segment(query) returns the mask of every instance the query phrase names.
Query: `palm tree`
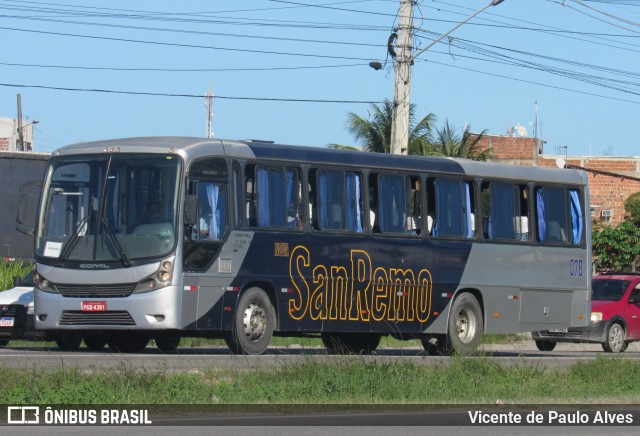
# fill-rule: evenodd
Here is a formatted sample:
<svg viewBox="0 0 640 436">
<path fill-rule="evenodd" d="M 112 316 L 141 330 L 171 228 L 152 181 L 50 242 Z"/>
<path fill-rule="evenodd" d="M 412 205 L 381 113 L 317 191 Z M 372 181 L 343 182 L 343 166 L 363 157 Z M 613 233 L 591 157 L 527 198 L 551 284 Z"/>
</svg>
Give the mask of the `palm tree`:
<svg viewBox="0 0 640 436">
<path fill-rule="evenodd" d="M 369 115 L 369 119 L 365 119 L 354 113 L 348 113 L 347 129 L 354 137 L 356 142 L 360 144 L 363 151 L 386 153 L 390 153 L 391 131 L 393 116 L 393 102 L 386 100 L 379 106 L 372 103 Z M 429 114 L 414 126 L 414 115 L 415 105 L 410 105 L 409 151 L 412 155 L 411 150 L 420 150 L 424 149 L 426 144 L 430 143 L 432 131 L 432 125 L 436 118 L 434 114 Z M 329 146 L 335 148 L 344 148 L 346 147 L 335 144 Z"/>
<path fill-rule="evenodd" d="M 462 136 L 459 136 L 454 128 L 453 129 L 446 119 L 444 126 L 436 131 L 435 139 L 427 145 L 423 155 L 460 158 L 466 158 L 481 161 L 485 161 L 491 158 L 491 149 L 486 149 L 481 151 L 477 148 L 478 144 L 486 132 L 484 129 L 480 134 L 471 133 L 467 124 L 463 131 Z"/>
</svg>

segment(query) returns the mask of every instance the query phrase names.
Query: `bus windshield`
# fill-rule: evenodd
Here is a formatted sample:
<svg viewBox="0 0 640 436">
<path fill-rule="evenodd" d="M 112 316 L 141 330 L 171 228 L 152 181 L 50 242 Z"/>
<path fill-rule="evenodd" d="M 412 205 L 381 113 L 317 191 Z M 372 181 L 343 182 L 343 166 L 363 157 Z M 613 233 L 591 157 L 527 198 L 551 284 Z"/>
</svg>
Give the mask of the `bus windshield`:
<svg viewBox="0 0 640 436">
<path fill-rule="evenodd" d="M 114 155 L 88 158 L 78 157 L 53 159 L 45 187 L 36 240 L 36 252 L 40 257 L 57 259 L 59 263 L 67 261 L 96 262 L 120 261 L 126 266 L 131 266 L 133 260 L 162 256 L 173 250 L 176 240 L 179 177 L 181 165 L 180 160 L 173 156 L 143 155 L 129 156 Z"/>
</svg>

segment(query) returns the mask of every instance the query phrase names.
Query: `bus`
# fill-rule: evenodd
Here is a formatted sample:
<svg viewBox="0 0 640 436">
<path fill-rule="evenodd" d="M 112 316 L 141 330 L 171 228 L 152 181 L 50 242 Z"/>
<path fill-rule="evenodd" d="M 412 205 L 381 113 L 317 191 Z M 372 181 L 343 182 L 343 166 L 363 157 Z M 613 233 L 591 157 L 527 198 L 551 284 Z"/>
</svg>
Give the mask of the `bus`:
<svg viewBox="0 0 640 436">
<path fill-rule="evenodd" d="M 529 167 L 444 158 L 393 155 L 278 144 L 272 142 L 173 137 L 150 137 L 89 142 L 64 147 L 52 153 L 45 173 L 35 234 L 35 315 L 37 328 L 67 334 L 70 350 L 78 347 L 82 338 L 90 348 L 110 347 L 121 352 L 140 352 L 153 339 L 160 350 L 174 352 L 182 337 L 223 338 L 233 354 L 263 354 L 273 336 L 317 336 L 331 353 L 368 353 L 374 351 L 384 336 L 420 340 L 428 354 L 473 354 L 484 332 L 501 334 L 586 326 L 590 319 L 591 244 L 587 175 L 568 169 Z"/>
</svg>

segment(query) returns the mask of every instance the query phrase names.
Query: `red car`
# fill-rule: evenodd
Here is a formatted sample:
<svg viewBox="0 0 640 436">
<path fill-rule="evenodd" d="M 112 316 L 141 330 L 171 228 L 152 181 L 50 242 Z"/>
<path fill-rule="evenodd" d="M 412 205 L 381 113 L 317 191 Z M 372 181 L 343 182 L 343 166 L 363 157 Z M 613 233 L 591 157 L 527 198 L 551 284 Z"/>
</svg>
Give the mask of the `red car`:
<svg viewBox="0 0 640 436">
<path fill-rule="evenodd" d="M 544 351 L 552 351 L 558 342 L 589 343 L 600 343 L 605 351 L 617 353 L 624 351 L 631 342 L 640 341 L 640 273 L 619 272 L 602 274 L 594 276 L 592 286 L 591 325 L 587 327 L 540 331 L 532 332 L 532 336 L 539 350 Z"/>
</svg>

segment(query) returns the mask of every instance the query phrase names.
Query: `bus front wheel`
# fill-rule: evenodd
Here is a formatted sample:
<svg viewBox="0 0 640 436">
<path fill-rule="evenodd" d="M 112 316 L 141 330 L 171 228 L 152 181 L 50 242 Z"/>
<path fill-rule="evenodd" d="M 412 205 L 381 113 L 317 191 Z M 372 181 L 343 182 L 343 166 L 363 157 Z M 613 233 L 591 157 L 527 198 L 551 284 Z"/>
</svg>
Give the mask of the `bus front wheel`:
<svg viewBox="0 0 640 436">
<path fill-rule="evenodd" d="M 82 343 L 82 336 L 80 332 L 72 331 L 63 331 L 56 334 L 55 341 L 59 349 L 63 351 L 77 351 Z"/>
<path fill-rule="evenodd" d="M 227 344 L 232 353 L 236 354 L 255 355 L 263 354 L 266 350 L 274 331 L 276 320 L 275 311 L 271 302 L 265 291 L 259 288 L 250 288 L 241 295 L 237 305 L 232 330 L 225 338 Z"/>
<path fill-rule="evenodd" d="M 154 338 L 157 348 L 161 351 L 167 353 L 172 353 L 176 352 L 182 338 L 178 334 L 172 333 L 165 333 L 162 335 Z"/>
<path fill-rule="evenodd" d="M 448 344 L 452 353 L 464 356 L 472 355 L 476 352 L 480 342 L 483 329 L 483 321 L 481 308 L 475 296 L 469 293 L 463 293 L 453 301 L 448 323 Z"/>
</svg>

